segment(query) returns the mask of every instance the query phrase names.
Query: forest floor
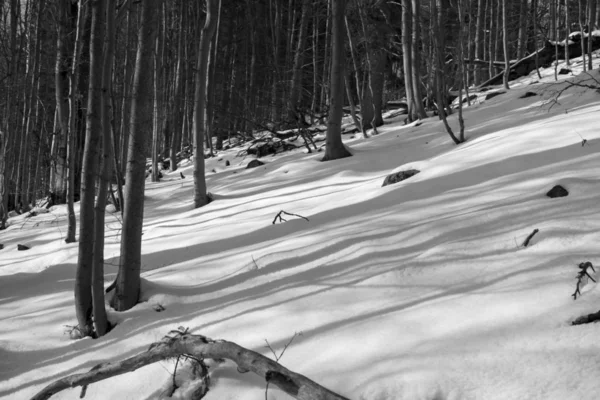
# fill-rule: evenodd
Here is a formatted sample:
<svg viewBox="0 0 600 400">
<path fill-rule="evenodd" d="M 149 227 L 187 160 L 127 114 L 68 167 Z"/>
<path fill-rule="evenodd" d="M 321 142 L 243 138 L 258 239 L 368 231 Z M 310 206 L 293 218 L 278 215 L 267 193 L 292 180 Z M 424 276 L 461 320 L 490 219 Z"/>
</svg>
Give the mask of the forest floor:
<svg viewBox="0 0 600 400">
<path fill-rule="evenodd" d="M 270 356 L 265 340 L 278 352 L 297 334 L 280 363 L 349 398 L 365 400 L 554 399 L 597 399 L 600 392 L 600 324 L 570 326 L 574 318 L 600 310 L 600 287 L 591 280 L 573 301 L 579 262 L 589 261 L 600 267 L 600 93 L 574 85 L 562 93 L 557 104 L 552 99 L 571 82 L 600 81 L 600 70 L 581 75 L 581 59 L 574 59 L 573 75 L 560 76 L 558 84 L 549 68 L 540 82 L 535 73 L 512 83 L 512 89 L 485 102 L 483 95 L 464 111 L 467 142 L 455 147 L 437 117 L 423 120 L 421 126 L 403 126 L 399 118 L 386 123 L 375 138 L 343 137 L 354 156 L 333 162 L 319 163 L 322 153 L 306 154 L 304 149 L 262 158 L 266 165 L 249 170 L 233 148 L 207 161 L 207 183 L 216 200 L 202 209 L 192 209 L 193 186 L 191 164 L 166 177 L 159 183 L 147 183 L 143 243 L 143 302 L 127 312 L 108 311 L 116 327 L 102 339 L 70 340 L 66 332 L 75 322 L 73 292 L 77 244 L 65 244 L 66 209 L 60 205 L 39 216 L 11 218 L 9 229 L 1 233 L 0 268 L 0 399 L 26 399 L 57 378 L 87 370 L 101 361 L 118 360 L 146 350 L 150 344 L 180 326 L 210 337 L 226 339 Z M 86 399 L 166 399 L 175 362 L 170 360 L 89 386 Z M 205 399 L 265 399 L 265 382 L 249 373 L 243 375 L 229 362 L 211 368 L 212 387 Z M 119 255 L 120 223 L 117 215 L 109 215 L 106 224 L 106 285 L 114 279 Z M 422 172 L 402 182 L 381 188 L 385 175 L 405 169 L 417 169 Z M 307 217 L 271 224 L 280 209 Z M 544 194 L 558 183 L 570 192 L 567 197 L 551 199 Z M 78 399 L 79 390 L 69 390 L 54 396 L 58 399 Z M 271 385 L 267 399 L 290 398 Z M 522 244 L 533 229 L 540 229 L 527 248 Z M 456 132 L 458 125 L 456 113 L 448 119 Z M 184 387 L 172 397 L 186 399 Z M 27 251 L 17 251 L 17 243 L 32 247 Z M 520 98 L 528 91 L 537 95 Z"/>
</svg>

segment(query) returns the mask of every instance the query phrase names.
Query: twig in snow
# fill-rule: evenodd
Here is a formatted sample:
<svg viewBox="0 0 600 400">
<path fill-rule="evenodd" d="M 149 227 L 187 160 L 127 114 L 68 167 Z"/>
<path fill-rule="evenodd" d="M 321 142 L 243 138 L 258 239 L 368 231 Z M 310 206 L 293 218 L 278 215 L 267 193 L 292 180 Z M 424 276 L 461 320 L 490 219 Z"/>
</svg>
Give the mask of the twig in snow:
<svg viewBox="0 0 600 400">
<path fill-rule="evenodd" d="M 588 272 L 588 268 L 591 268 L 595 273 L 595 270 L 591 262 L 587 261 L 588 262 L 583 262 L 579 264 L 580 270 L 577 275 L 577 279 L 576 290 L 572 295 L 575 301 L 577 299 L 577 295 L 581 295 L 580 288 L 585 285 L 584 279 L 588 278 L 595 282 L 596 282 Z"/>
<path fill-rule="evenodd" d="M 274 357 L 277 363 L 282 358 L 284 354 L 287 349 L 291 344 L 295 338 L 297 336 L 301 336 L 303 332 L 295 332 L 294 334 L 288 342 L 284 347 L 281 352 L 278 356 L 266 338 L 265 341 L 267 345 L 266 347 L 270 350 Z M 266 376 L 266 382 L 267 380 L 265 391 L 265 400 L 268 400 L 268 390 L 270 381 L 277 377 L 273 376 Z M 275 372 L 273 371 L 268 371 L 271 372 Z"/>
<path fill-rule="evenodd" d="M 275 224 L 279 218 L 280 223 L 281 222 L 287 222 L 287 220 L 282 217 L 282 214 L 293 216 L 304 219 L 304 220 L 309 221 L 309 219 L 303 216 L 297 214 L 289 213 L 283 210 L 281 210 L 275 217 L 273 221 L 272 220 L 272 224 Z"/>
<path fill-rule="evenodd" d="M 538 230 L 537 228 L 533 230 L 532 233 L 530 233 L 523 243 L 523 247 L 527 247 L 529 244 L 534 235 L 539 232 L 539 228 Z"/>
</svg>

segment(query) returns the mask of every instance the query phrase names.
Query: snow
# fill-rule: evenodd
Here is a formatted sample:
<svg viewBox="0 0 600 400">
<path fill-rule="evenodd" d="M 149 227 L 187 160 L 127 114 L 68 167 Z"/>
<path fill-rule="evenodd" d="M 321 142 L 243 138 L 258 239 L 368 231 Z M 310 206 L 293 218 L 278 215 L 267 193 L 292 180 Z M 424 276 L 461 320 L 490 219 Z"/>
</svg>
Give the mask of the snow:
<svg viewBox="0 0 600 400">
<path fill-rule="evenodd" d="M 105 338 L 71 341 L 65 331 L 76 324 L 72 292 L 78 243 L 65 244 L 66 208 L 54 206 L 49 213 L 11 218 L 9 230 L 1 232 L 0 273 L 0 398 L 27 399 L 54 379 L 85 371 L 101 361 L 118 360 L 146 350 L 150 344 L 180 326 L 210 337 L 228 339 L 272 357 L 264 339 L 278 352 L 299 332 L 281 360 L 282 364 L 352 399 L 371 400 L 404 399 L 597 399 L 600 388 L 599 324 L 571 326 L 569 321 L 600 309 L 600 287 L 590 280 L 576 301 L 572 299 L 579 262 L 599 263 L 600 221 L 600 169 L 598 120 L 600 101 L 597 91 L 574 86 L 563 92 L 557 104 L 551 100 L 569 83 L 600 79 L 599 70 L 581 75 L 581 63 L 571 59 L 574 76 L 560 76 L 555 84 L 553 67 L 511 83 L 512 90 L 486 101 L 484 92 L 464 111 L 467 142 L 455 147 L 436 118 L 405 126 L 400 121 L 381 126 L 379 135 L 368 139 L 343 137 L 355 156 L 333 162 L 319 163 L 322 153 L 306 154 L 304 149 L 262 158 L 266 165 L 247 171 L 236 147 L 206 161 L 208 187 L 216 200 L 202 209 L 193 209 L 192 165 L 188 162 L 179 170 L 157 183 L 147 183 L 143 249 L 143 303 L 122 314 L 109 309 L 109 318 L 118 324 Z M 175 361 L 169 360 L 89 386 L 86 399 L 150 399 L 166 397 Z M 251 374 L 239 374 L 231 361 L 211 368 L 212 387 L 205 399 L 265 399 L 265 382 Z M 119 214 L 106 215 L 106 285 L 114 279 L 118 262 L 120 229 Z M 380 187 L 387 174 L 410 168 L 420 169 L 420 173 L 398 184 Z M 557 183 L 570 190 L 567 198 L 549 199 L 544 194 Z M 307 217 L 273 225 L 273 217 L 281 210 Z M 56 399 L 78 399 L 79 389 L 57 393 Z M 289 399 L 287 395 L 270 386 L 268 399 Z M 526 249 L 521 244 L 536 227 L 539 231 Z M 189 388 L 184 382 L 173 398 L 185 398 Z M 32 250 L 17 252 L 16 244 L 28 244 Z M 456 113 L 448 121 L 457 130 Z M 539 95 L 520 99 L 527 90 Z"/>
</svg>

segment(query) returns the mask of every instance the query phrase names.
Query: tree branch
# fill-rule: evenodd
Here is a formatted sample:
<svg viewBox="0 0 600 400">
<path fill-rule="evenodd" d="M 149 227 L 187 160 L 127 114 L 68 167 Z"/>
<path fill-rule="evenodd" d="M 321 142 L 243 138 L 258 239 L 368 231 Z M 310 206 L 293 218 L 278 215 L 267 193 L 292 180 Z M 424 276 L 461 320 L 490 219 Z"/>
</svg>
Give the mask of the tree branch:
<svg viewBox="0 0 600 400">
<path fill-rule="evenodd" d="M 86 373 L 76 374 L 65 377 L 50 384 L 30 400 L 45 400 L 66 389 L 87 385 L 136 370 L 142 367 L 166 359 L 186 355 L 199 358 L 228 359 L 236 363 L 239 370 L 251 371 L 298 400 L 349 400 L 325 388 L 304 376 L 289 370 L 278 363 L 258 353 L 240 346 L 232 342 L 221 340 L 215 341 L 200 335 L 186 334 L 174 337 L 167 337 L 160 342 L 153 344 L 147 351 L 124 360 L 99 364 Z"/>
</svg>

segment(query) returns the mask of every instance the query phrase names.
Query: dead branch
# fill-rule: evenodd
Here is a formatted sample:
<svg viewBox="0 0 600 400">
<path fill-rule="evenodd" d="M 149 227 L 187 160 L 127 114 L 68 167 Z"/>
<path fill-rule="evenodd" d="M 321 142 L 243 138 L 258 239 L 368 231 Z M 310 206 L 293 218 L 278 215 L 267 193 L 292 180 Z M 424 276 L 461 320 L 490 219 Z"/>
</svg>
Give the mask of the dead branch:
<svg viewBox="0 0 600 400">
<path fill-rule="evenodd" d="M 588 268 L 591 268 L 595 272 L 594 268 L 591 262 L 583 262 L 579 264 L 580 270 L 577 275 L 577 279 L 576 290 L 572 295 L 575 301 L 577 299 L 577 295 L 581 295 L 580 288 L 584 286 L 587 282 L 587 278 L 591 279 L 594 282 L 596 282 L 588 272 Z"/>
<path fill-rule="evenodd" d="M 272 223 L 273 224 L 275 224 L 279 218 L 280 223 L 281 222 L 287 222 L 287 220 L 283 218 L 282 214 L 293 216 L 304 219 L 304 220 L 309 221 L 309 219 L 303 216 L 297 214 L 289 213 L 283 210 L 281 210 L 275 217 Z"/>
<path fill-rule="evenodd" d="M 564 92 L 573 87 L 578 87 L 595 90 L 600 90 L 600 80 L 591 75 L 587 72 L 583 72 L 589 77 L 579 82 L 573 82 L 569 80 L 561 81 L 549 85 L 566 84 L 563 88 L 555 92 L 553 98 L 548 101 L 543 104 L 545 105 L 550 104 L 548 111 L 552 109 L 554 105 L 559 104 L 559 99 Z M 590 81 L 593 81 L 594 83 L 589 84 Z"/>
<path fill-rule="evenodd" d="M 213 340 L 203 336 L 186 333 L 178 335 L 165 337 L 162 341 L 155 343 L 146 351 L 121 361 L 102 363 L 96 366 L 86 373 L 76 374 L 65 377 L 54 382 L 47 386 L 34 396 L 31 400 L 39 400 L 48 399 L 57 393 L 69 388 L 84 386 L 133 371 L 150 364 L 167 359 L 184 355 L 201 359 L 228 359 L 237 364 L 239 370 L 251 371 L 279 388 L 294 398 L 301 400 L 348 400 L 348 399 L 327 389 L 304 376 L 289 370 L 278 363 L 254 351 L 245 348 L 234 343 L 223 340 Z"/>
<path fill-rule="evenodd" d="M 590 323 L 595 322 L 600 320 L 600 311 L 598 311 L 598 312 L 579 317 L 574 321 L 570 324 L 573 325 L 578 325 Z"/>
<path fill-rule="evenodd" d="M 527 247 L 529 244 L 534 235 L 539 232 L 539 229 L 534 229 L 528 236 L 523 243 L 523 247 Z"/>
</svg>

